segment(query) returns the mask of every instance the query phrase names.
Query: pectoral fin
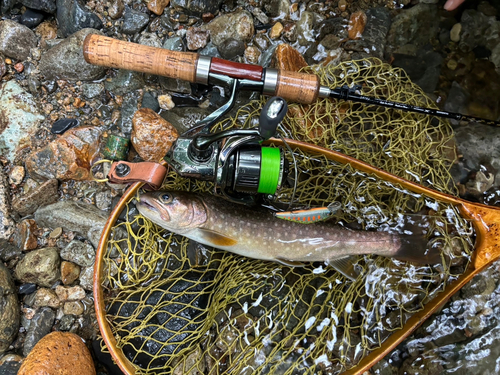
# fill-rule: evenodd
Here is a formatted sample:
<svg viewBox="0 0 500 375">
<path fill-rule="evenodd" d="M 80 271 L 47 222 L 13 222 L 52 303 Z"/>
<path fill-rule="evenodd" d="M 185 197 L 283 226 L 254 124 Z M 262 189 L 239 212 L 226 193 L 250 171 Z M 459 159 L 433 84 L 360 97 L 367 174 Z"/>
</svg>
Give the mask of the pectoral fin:
<svg viewBox="0 0 500 375">
<path fill-rule="evenodd" d="M 303 267 L 306 265 L 303 263 L 298 261 L 294 261 L 286 259 L 280 258 L 276 258 L 276 260 L 286 266 L 291 267 Z"/>
<path fill-rule="evenodd" d="M 328 261 L 328 264 L 334 268 L 343 275 L 349 279 L 353 281 L 358 277 L 358 273 L 354 270 L 354 265 L 357 259 L 357 256 L 347 256 L 345 257 L 339 258 L 332 260 Z"/>
<path fill-rule="evenodd" d="M 209 243 L 215 247 L 228 247 L 237 244 L 237 240 L 234 239 L 220 233 L 211 230 L 203 229 L 199 229 L 199 234 L 204 242 Z"/>
</svg>

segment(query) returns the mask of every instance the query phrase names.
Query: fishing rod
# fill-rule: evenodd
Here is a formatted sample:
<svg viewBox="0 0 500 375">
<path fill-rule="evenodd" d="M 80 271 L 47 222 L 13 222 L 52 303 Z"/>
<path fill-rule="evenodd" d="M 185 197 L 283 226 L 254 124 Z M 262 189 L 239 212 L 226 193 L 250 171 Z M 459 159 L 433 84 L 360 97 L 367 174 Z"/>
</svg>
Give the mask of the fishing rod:
<svg viewBox="0 0 500 375">
<path fill-rule="evenodd" d="M 224 110 L 214 112 L 213 116 L 207 116 L 206 123 L 212 123 L 214 117 L 219 118 L 234 106 L 235 94 L 241 89 L 256 91 L 269 96 L 279 96 L 289 101 L 305 104 L 311 104 L 319 98 L 330 98 L 381 106 L 411 112 L 457 120 L 472 121 L 486 125 L 495 126 L 500 126 L 500 122 L 452 112 L 416 106 L 374 97 L 365 96 L 360 93 L 360 87 L 343 87 L 331 88 L 321 85 L 318 77 L 312 74 L 266 68 L 260 66 L 234 62 L 214 57 L 203 56 L 192 52 L 181 52 L 146 46 L 93 34 L 86 36 L 83 47 L 85 60 L 89 63 L 102 66 L 132 70 L 188 81 L 192 83 L 209 84 L 231 83 L 231 96 L 226 104 L 220 107 Z"/>
</svg>

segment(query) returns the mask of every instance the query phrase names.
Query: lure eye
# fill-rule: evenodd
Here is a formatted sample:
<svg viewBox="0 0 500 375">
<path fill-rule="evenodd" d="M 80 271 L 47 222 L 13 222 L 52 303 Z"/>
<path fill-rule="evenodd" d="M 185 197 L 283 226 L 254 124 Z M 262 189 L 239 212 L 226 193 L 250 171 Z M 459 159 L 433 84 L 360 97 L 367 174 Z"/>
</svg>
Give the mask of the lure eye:
<svg viewBox="0 0 500 375">
<path fill-rule="evenodd" d="M 168 193 L 164 193 L 160 195 L 160 198 L 163 203 L 170 203 L 172 200 L 172 196 Z"/>
</svg>

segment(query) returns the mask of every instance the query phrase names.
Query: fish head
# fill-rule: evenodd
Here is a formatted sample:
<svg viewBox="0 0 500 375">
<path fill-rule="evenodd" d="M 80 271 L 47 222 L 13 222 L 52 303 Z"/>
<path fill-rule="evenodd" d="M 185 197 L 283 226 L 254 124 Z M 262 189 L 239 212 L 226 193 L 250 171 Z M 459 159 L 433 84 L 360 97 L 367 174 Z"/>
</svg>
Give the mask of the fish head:
<svg viewBox="0 0 500 375">
<path fill-rule="evenodd" d="M 155 191 L 141 194 L 139 201 L 136 206 L 141 214 L 160 226 L 172 232 L 180 234 L 184 234 L 203 225 L 207 219 L 207 211 L 201 199 L 193 194 L 183 192 L 171 191 Z"/>
</svg>

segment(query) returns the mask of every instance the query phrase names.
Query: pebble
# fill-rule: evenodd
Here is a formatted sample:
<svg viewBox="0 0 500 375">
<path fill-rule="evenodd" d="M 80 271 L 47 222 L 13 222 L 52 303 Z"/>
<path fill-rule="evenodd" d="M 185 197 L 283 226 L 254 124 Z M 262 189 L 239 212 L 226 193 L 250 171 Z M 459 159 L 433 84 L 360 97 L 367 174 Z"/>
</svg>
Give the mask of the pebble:
<svg viewBox="0 0 500 375">
<path fill-rule="evenodd" d="M 61 252 L 61 258 L 65 260 L 70 261 L 84 267 L 93 265 L 95 260 L 95 250 L 91 245 L 77 240 L 72 240 Z"/>
<path fill-rule="evenodd" d="M 14 282 L 10 273 L 9 269 L 0 262 L 0 354 L 4 353 L 7 350 L 17 334 L 19 327 L 20 311 Z"/>
<path fill-rule="evenodd" d="M 59 238 L 62 234 L 63 231 L 61 227 L 59 227 L 50 232 L 49 237 L 49 238 L 54 239 L 55 239 Z"/>
<path fill-rule="evenodd" d="M 123 69 L 120 69 L 115 77 L 111 78 L 110 80 L 106 80 L 104 84 L 105 89 L 111 92 L 115 95 L 119 95 L 122 96 L 130 92 L 141 88 L 145 85 L 142 73 L 132 71 Z"/>
<path fill-rule="evenodd" d="M 215 14 L 219 12 L 223 0 L 205 0 L 201 1 L 197 0 L 171 0 L 171 7 L 178 7 L 182 8 L 192 15 L 201 16 L 202 14 L 209 13 Z"/>
<path fill-rule="evenodd" d="M 219 44 L 218 49 L 220 54 L 223 58 L 228 60 L 232 60 L 239 56 L 243 55 L 245 50 L 245 43 L 239 40 L 232 38 L 227 38 Z"/>
<path fill-rule="evenodd" d="M 40 340 L 23 363 L 17 375 L 31 375 L 54 374 L 54 369 L 57 368 L 57 374 L 63 375 L 64 374 L 95 375 L 96 372 L 91 354 L 82 340 L 78 335 L 67 332 L 52 332 Z"/>
<path fill-rule="evenodd" d="M 244 42 L 249 42 L 253 36 L 254 32 L 254 28 L 252 15 L 247 10 L 240 10 L 235 12 L 221 15 L 217 17 L 207 24 L 204 24 L 201 28 L 210 32 L 211 40 L 215 46 L 219 46 L 225 39 L 232 38 Z"/>
<path fill-rule="evenodd" d="M 20 285 L 18 293 L 21 294 L 29 294 L 34 293 L 37 289 L 37 285 L 33 283 L 26 283 L 21 285 Z"/>
<path fill-rule="evenodd" d="M 15 268 L 15 275 L 18 280 L 24 283 L 34 283 L 40 286 L 51 287 L 56 281 L 60 279 L 60 260 L 57 248 L 42 248 L 44 249 L 34 250 L 26 254 L 26 256 L 18 262 Z"/>
<path fill-rule="evenodd" d="M 205 47 L 208 41 L 209 37 L 209 32 L 200 28 L 196 27 L 191 27 L 187 30 L 186 34 L 187 48 L 194 51 Z"/>
<path fill-rule="evenodd" d="M 64 80 L 87 81 L 91 81 L 102 78 L 105 72 L 105 68 L 100 66 L 90 64 L 86 62 L 83 56 L 83 41 L 88 34 L 96 34 L 103 35 L 100 31 L 90 28 L 85 28 L 75 33 L 69 37 L 63 40 L 58 44 L 43 53 L 38 67 L 42 75 L 48 80 Z M 61 55 L 66 58 L 61 59 Z"/>
<path fill-rule="evenodd" d="M 367 19 L 366 14 L 362 11 L 357 11 L 352 14 L 349 21 L 348 30 L 349 39 L 353 40 L 361 38 L 366 25 Z"/>
<path fill-rule="evenodd" d="M 69 118 L 64 118 L 58 120 L 54 122 L 51 128 L 51 132 L 54 134 L 62 134 L 71 128 L 75 127 L 79 125 L 79 121 L 77 119 Z"/>
<path fill-rule="evenodd" d="M 71 287 L 58 285 L 55 290 L 55 292 L 60 301 L 65 302 L 79 301 L 86 297 L 85 290 L 80 286 L 73 286 Z"/>
<path fill-rule="evenodd" d="M 5 239 L 1 238 L 0 239 L 0 260 L 3 262 L 8 262 L 14 259 L 19 257 L 22 253 L 20 249 Z"/>
<path fill-rule="evenodd" d="M 450 31 L 450 37 L 451 41 L 455 42 L 459 42 L 460 40 L 460 35 L 462 30 L 462 26 L 461 23 L 456 23 L 452 28 Z"/>
<path fill-rule="evenodd" d="M 161 42 L 161 41 L 156 34 L 157 33 L 149 33 L 143 32 L 140 37 L 138 41 L 138 43 L 144 45 L 157 48 L 161 48 L 162 43 Z"/>
<path fill-rule="evenodd" d="M 40 36 L 41 40 L 41 45 L 42 45 L 48 40 L 52 40 L 56 38 L 57 36 L 57 27 L 54 23 L 49 21 L 46 21 L 41 23 L 37 28 L 36 26 L 35 33 L 36 35 Z"/>
<path fill-rule="evenodd" d="M 458 66 L 458 62 L 456 60 L 452 59 L 451 59 L 447 62 L 447 66 L 450 70 L 454 71 Z"/>
<path fill-rule="evenodd" d="M 126 6 L 125 11 L 124 19 L 121 30 L 122 33 L 132 35 L 141 31 L 145 29 L 149 21 L 149 16 L 146 14 Z"/>
<path fill-rule="evenodd" d="M 43 21 L 44 17 L 44 15 L 31 9 L 27 9 L 23 14 L 20 19 L 20 23 L 31 29 L 35 28 L 37 26 Z"/>
<path fill-rule="evenodd" d="M 28 8 L 34 9 L 48 13 L 55 13 L 56 9 L 56 0 L 19 0 L 19 2 Z"/>
<path fill-rule="evenodd" d="M 133 127 L 131 138 L 132 143 L 136 151 L 144 160 L 157 162 L 163 158 L 174 142 L 178 137 L 178 132 L 171 124 L 149 108 L 142 108 L 135 113 L 132 121 Z M 151 134 L 155 134 L 155 137 L 151 137 Z"/>
<path fill-rule="evenodd" d="M 100 128 L 93 126 L 88 126 L 84 127 L 79 127 L 68 130 L 63 135 L 42 148 L 29 154 L 26 160 L 26 167 L 28 171 L 33 178 L 43 179 L 78 180 L 87 180 L 91 178 L 90 168 L 99 155 L 99 142 L 102 132 Z"/>
<path fill-rule="evenodd" d="M 151 92 L 147 91 L 148 92 L 145 92 L 142 99 L 142 104 L 141 102 L 142 107 L 149 108 L 156 112 L 160 110 L 160 108 L 159 103 L 157 99 Z"/>
<path fill-rule="evenodd" d="M 109 210 L 110 206 L 111 206 L 112 200 L 111 192 L 107 190 L 97 193 L 95 197 L 95 206 L 101 210 Z"/>
<path fill-rule="evenodd" d="M 0 52 L 6 56 L 18 60 L 26 60 L 30 54 L 30 50 L 36 47 L 37 43 L 37 40 L 34 32 L 27 27 L 11 20 L 0 21 Z"/>
<path fill-rule="evenodd" d="M 71 301 L 73 302 L 68 302 L 64 303 L 63 310 L 64 314 L 67 315 L 82 315 L 84 312 L 84 308 L 83 304 L 79 301 Z"/>
<path fill-rule="evenodd" d="M 171 95 L 167 94 L 162 95 L 158 96 L 158 102 L 161 109 L 166 110 L 170 110 L 174 108 L 175 106 L 175 104 L 172 99 Z"/>
<path fill-rule="evenodd" d="M 14 354 L 7 354 L 0 359 L 0 375 L 8 375 L 17 374 L 21 365 L 21 363 L 23 359 L 21 356 Z"/>
<path fill-rule="evenodd" d="M 162 15 L 164 11 L 165 8 L 169 5 L 170 1 L 171 0 L 152 0 L 148 2 L 147 6 L 148 10 L 149 10 L 157 15 Z"/>
<path fill-rule="evenodd" d="M 17 226 L 12 238 L 13 241 L 17 247 L 24 251 L 32 250 L 36 249 L 37 245 L 37 240 L 36 233 L 38 228 L 35 221 L 31 219 L 27 219 L 20 222 Z"/>
<path fill-rule="evenodd" d="M 272 39 L 276 39 L 280 37 L 282 32 L 284 28 L 282 24 L 280 22 L 276 22 L 271 29 L 269 33 L 269 37 Z"/>
<path fill-rule="evenodd" d="M 1 169 L 0 172 L 0 239 L 9 239 L 15 230 L 15 223 L 10 216 L 11 212 L 10 201 L 10 196 L 6 178 Z"/>
<path fill-rule="evenodd" d="M 84 289 L 89 291 L 93 291 L 93 284 L 94 266 L 91 266 L 87 267 L 83 267 L 79 278 L 80 284 Z"/>
<path fill-rule="evenodd" d="M 259 59 L 261 55 L 260 51 L 257 47 L 253 46 L 249 46 L 245 49 L 244 56 L 245 60 L 249 63 L 252 64 L 258 64 Z"/>
<path fill-rule="evenodd" d="M 338 4 L 339 9 L 342 13 L 343 12 L 347 9 L 347 1 L 345 0 L 340 0 Z"/>
<path fill-rule="evenodd" d="M 57 0 L 57 13 L 56 15 L 59 28 L 57 29 L 62 35 L 63 37 L 67 37 L 81 30 L 88 28 L 98 30 L 103 28 L 103 24 L 98 16 L 87 9 L 81 0 Z"/>
<path fill-rule="evenodd" d="M 96 98 L 100 95 L 101 95 L 104 90 L 104 88 L 103 84 L 99 83 L 83 83 L 81 87 L 82 92 L 81 90 L 83 96 L 87 99 L 91 99 Z"/>
<path fill-rule="evenodd" d="M 56 202 L 58 198 L 57 188 L 58 188 L 58 179 L 51 179 L 31 190 L 23 195 L 15 197 L 12 203 L 12 209 L 21 216 L 25 216 L 33 213 L 40 207 Z"/>
<path fill-rule="evenodd" d="M 74 323 L 76 319 L 73 315 L 62 315 L 64 316 L 60 319 L 59 328 L 60 331 L 69 331 Z"/>
<path fill-rule="evenodd" d="M 72 262 L 65 261 L 61 261 L 61 279 L 64 285 L 69 285 L 74 283 L 78 278 L 80 274 L 81 268 L 76 264 Z"/>
<path fill-rule="evenodd" d="M 123 0 L 113 0 L 110 5 L 108 9 L 108 13 L 111 19 L 115 20 L 121 17 L 122 17 L 125 7 Z"/>
<path fill-rule="evenodd" d="M 0 81 L 5 74 L 7 70 L 4 59 L 0 56 Z"/>
<path fill-rule="evenodd" d="M 29 327 L 27 331 L 23 349 L 23 355 L 26 356 L 30 353 L 37 343 L 42 338 L 49 333 L 54 323 L 56 315 L 52 309 L 48 307 L 43 307 L 34 313 L 35 314 L 31 320 Z"/>
<path fill-rule="evenodd" d="M 36 291 L 34 298 L 32 306 L 33 308 L 46 307 L 51 307 L 56 309 L 61 306 L 61 302 L 56 294 L 52 289 L 45 288 L 41 288 Z"/>
<path fill-rule="evenodd" d="M 9 174 L 9 183 L 12 184 L 17 185 L 21 184 L 25 176 L 25 170 L 23 166 L 18 165 L 13 167 Z"/>
</svg>

